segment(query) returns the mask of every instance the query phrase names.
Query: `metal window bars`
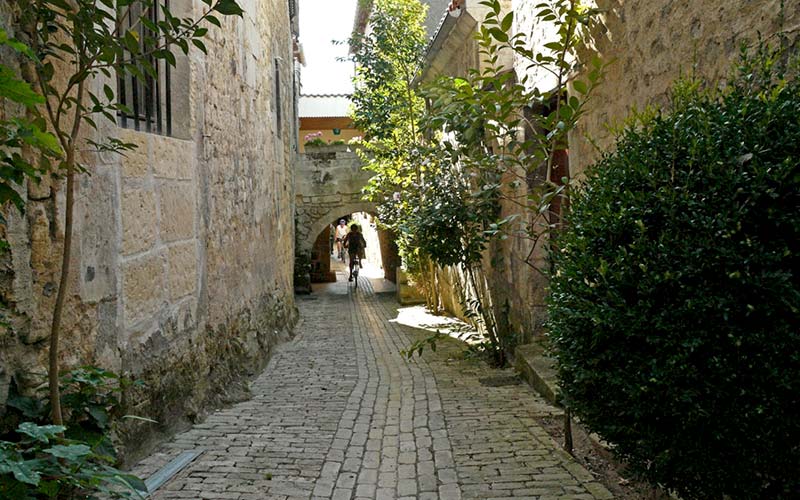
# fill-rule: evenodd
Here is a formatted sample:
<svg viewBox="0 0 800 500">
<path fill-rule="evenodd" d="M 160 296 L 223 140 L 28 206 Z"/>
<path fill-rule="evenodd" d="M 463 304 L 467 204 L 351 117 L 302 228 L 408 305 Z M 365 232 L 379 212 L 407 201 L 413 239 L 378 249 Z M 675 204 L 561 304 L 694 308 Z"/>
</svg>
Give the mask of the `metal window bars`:
<svg viewBox="0 0 800 500">
<path fill-rule="evenodd" d="M 121 127 L 165 135 L 172 135 L 171 67 L 166 61 L 150 56 L 147 61 L 155 70 L 155 77 L 144 70 L 140 71 L 144 78 L 125 72 L 118 72 L 118 99 L 121 104 L 127 107 L 129 112 L 118 111 L 118 122 Z M 154 24 L 159 24 L 161 5 L 169 10 L 169 0 L 155 1 L 143 14 L 141 4 L 133 4 L 127 20 L 128 28 L 136 30 L 139 35 L 139 40 L 143 40 L 146 30 L 151 38 L 154 33 L 140 22 L 134 28 L 134 22 L 144 14 Z M 126 51 L 125 58 L 131 55 Z M 147 50 L 142 44 L 142 50 Z"/>
</svg>

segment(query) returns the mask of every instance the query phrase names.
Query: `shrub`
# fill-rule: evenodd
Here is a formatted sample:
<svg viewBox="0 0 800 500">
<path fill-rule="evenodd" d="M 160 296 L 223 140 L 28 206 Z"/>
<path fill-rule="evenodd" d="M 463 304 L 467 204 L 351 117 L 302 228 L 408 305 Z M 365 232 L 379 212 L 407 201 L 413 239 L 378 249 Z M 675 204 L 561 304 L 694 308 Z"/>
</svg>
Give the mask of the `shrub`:
<svg viewBox="0 0 800 500">
<path fill-rule="evenodd" d="M 139 492 L 147 491 L 145 484 L 136 476 L 122 472 L 114 467 L 107 456 L 85 441 L 68 439 L 60 435 L 67 429 L 63 426 L 49 425 L 40 426 L 31 422 L 24 422 L 17 428 L 15 438 L 11 441 L 0 440 L 0 498 L 21 499 L 59 498 L 66 499 L 100 498 L 95 494 L 101 494 L 103 498 L 144 498 Z"/>
<path fill-rule="evenodd" d="M 614 152 L 606 154 L 590 171 L 582 188 L 574 195 L 564 229 L 551 254 L 554 273 L 551 284 L 549 329 L 555 345 L 564 400 L 587 426 L 614 444 L 616 453 L 644 478 L 673 490 L 685 499 L 796 498 L 800 491 L 800 271 L 800 89 L 797 79 L 785 77 L 776 55 L 761 49 L 756 57 L 743 58 L 732 80 L 723 90 L 708 90 L 692 80 L 675 85 L 668 110 L 643 116 L 621 133 Z"/>
<path fill-rule="evenodd" d="M 105 498 L 141 498 L 140 492 L 147 489 L 139 478 L 114 468 L 119 459 L 112 438 L 114 422 L 123 417 L 121 394 L 130 385 L 137 384 L 108 371 L 92 366 L 84 366 L 73 370 L 60 377 L 62 407 L 64 408 L 65 426 L 48 425 L 51 404 L 46 396 L 42 399 L 19 396 L 10 397 L 8 407 L 21 421 L 15 431 L 0 436 L 0 498 L 96 498 L 93 494 L 100 493 Z"/>
</svg>

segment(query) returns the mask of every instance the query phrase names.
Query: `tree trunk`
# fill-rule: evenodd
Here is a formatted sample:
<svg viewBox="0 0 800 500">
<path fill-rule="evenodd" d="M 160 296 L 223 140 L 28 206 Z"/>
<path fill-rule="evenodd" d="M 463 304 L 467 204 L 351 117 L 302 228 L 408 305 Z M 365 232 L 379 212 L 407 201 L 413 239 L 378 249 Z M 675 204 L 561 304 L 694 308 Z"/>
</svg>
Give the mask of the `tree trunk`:
<svg viewBox="0 0 800 500">
<path fill-rule="evenodd" d="M 69 276 L 72 240 L 74 197 L 74 152 L 67 152 L 66 169 L 67 167 L 65 217 L 65 232 L 62 256 L 61 274 L 52 321 L 49 349 L 49 368 L 48 377 L 52 420 L 54 425 L 63 425 L 63 418 L 60 399 L 59 374 L 59 363 L 58 354 L 61 323 Z"/>
</svg>

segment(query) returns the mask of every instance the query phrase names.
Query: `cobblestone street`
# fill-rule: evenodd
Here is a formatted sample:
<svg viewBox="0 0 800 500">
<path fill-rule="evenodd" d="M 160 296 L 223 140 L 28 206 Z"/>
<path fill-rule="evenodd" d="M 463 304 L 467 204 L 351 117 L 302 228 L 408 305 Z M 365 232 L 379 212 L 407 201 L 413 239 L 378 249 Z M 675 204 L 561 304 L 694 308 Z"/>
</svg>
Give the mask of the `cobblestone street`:
<svg viewBox="0 0 800 500">
<path fill-rule="evenodd" d="M 489 369 L 477 361 L 463 360 L 455 341 L 410 362 L 398 353 L 423 332 L 396 323 L 397 306 L 392 295 L 374 293 L 369 281 L 362 277 L 360 289 L 349 293 L 345 283 L 336 283 L 325 292 L 298 298 L 301 320 L 295 339 L 278 349 L 266 370 L 252 384 L 253 399 L 214 413 L 203 423 L 179 435 L 134 469 L 144 479 L 184 450 L 204 450 L 200 456 L 154 494 L 152 498 L 255 499 L 455 499 L 464 498 L 601 499 L 613 497 L 593 476 L 558 448 L 534 417 L 559 413 L 524 385 L 487 383 L 487 379 L 509 379 L 512 372 Z"/>
</svg>

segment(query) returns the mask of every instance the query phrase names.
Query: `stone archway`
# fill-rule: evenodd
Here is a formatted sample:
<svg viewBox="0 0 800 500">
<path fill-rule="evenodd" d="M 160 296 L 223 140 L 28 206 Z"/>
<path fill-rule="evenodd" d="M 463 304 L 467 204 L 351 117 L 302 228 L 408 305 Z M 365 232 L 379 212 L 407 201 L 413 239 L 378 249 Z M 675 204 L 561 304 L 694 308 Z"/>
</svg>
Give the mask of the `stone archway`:
<svg viewBox="0 0 800 500">
<path fill-rule="evenodd" d="M 335 266 L 331 266 L 336 258 L 331 252 L 332 233 L 329 229 L 331 224 L 336 225 L 336 220 L 349 218 L 348 216 L 358 213 L 367 213 L 374 217 L 375 213 L 367 209 L 366 204 L 354 204 L 339 211 L 331 211 L 328 215 L 324 215 L 316 222 L 311 224 L 308 241 L 313 242 L 310 250 L 311 272 L 311 282 L 331 282 L 336 280 Z M 371 262 L 383 264 L 383 257 L 381 253 L 381 260 Z"/>
<path fill-rule="evenodd" d="M 339 219 L 357 212 L 363 212 L 376 215 L 375 204 L 370 202 L 359 201 L 357 202 L 338 205 L 331 207 L 306 207 L 308 215 L 305 222 L 307 234 L 304 238 L 300 233 L 300 220 L 298 220 L 298 236 L 302 236 L 302 240 L 298 239 L 298 252 L 308 251 L 312 248 L 317 237 L 325 228 L 325 227 Z"/>
<path fill-rule="evenodd" d="M 306 153 L 301 155 L 297 166 L 295 180 L 296 191 L 295 224 L 296 260 L 308 266 L 312 258 L 315 242 L 322 231 L 334 220 L 356 212 L 366 212 L 374 215 L 376 211 L 375 203 L 362 200 L 362 191 L 369 181 L 373 173 L 362 168 L 362 164 L 357 154 L 346 145 L 315 148 L 307 148 Z M 297 291 L 306 289 L 310 283 L 310 277 L 295 275 Z M 384 235 L 381 243 L 382 255 L 384 246 L 389 247 L 391 238 Z M 395 262 L 391 268 L 392 280 Z"/>
</svg>

